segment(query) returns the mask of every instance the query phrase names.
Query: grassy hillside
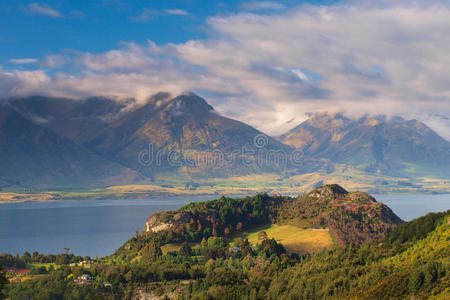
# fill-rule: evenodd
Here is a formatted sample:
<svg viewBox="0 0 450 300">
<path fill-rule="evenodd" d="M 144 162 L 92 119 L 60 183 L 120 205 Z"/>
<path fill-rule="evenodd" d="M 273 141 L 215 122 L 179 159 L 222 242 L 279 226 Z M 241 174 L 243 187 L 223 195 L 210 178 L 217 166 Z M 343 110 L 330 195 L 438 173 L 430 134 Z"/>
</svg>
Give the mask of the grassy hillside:
<svg viewBox="0 0 450 300">
<path fill-rule="evenodd" d="M 328 228 L 318 229 L 311 228 L 305 229 L 290 225 L 281 225 L 271 224 L 233 235 L 233 244 L 237 245 L 239 243 L 239 239 L 248 239 L 249 243 L 256 247 L 262 242 L 258 237 L 261 232 L 265 232 L 270 239 L 274 239 L 283 246 L 290 253 L 306 254 L 304 253 L 312 254 L 321 250 L 333 247 L 333 240 Z"/>
</svg>

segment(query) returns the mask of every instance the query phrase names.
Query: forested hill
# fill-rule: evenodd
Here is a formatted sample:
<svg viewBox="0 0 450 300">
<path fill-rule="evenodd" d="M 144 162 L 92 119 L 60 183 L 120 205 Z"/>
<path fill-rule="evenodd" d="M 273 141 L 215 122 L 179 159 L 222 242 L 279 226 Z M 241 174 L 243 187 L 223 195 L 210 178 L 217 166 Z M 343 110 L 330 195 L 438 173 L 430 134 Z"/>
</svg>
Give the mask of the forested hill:
<svg viewBox="0 0 450 300">
<path fill-rule="evenodd" d="M 375 239 L 379 239 L 403 222 L 387 206 L 365 193 L 361 192 L 350 193 L 338 185 L 327 185 L 315 189 L 308 193 L 295 198 L 282 196 L 271 196 L 264 194 L 238 199 L 223 197 L 219 199 L 206 202 L 192 203 L 175 211 L 158 212 L 150 215 L 146 222 L 143 234 L 131 240 L 118 251 L 123 255 L 134 257 L 146 243 L 148 239 L 157 239 L 161 244 L 186 242 L 197 243 L 204 239 L 213 236 L 228 238 L 239 233 L 266 225 L 289 225 L 301 229 L 318 229 L 329 230 L 336 243 L 345 246 L 353 242 L 362 243 Z"/>
<path fill-rule="evenodd" d="M 334 184 L 317 188 L 306 194 L 296 198 L 291 199 L 283 204 L 278 211 L 278 222 L 283 223 L 287 223 L 300 226 L 304 228 L 317 227 L 328 227 L 332 233 L 336 242 L 342 245 L 348 245 L 353 242 L 361 243 L 370 240 L 383 238 L 385 234 L 402 223 L 402 220 L 392 212 L 390 208 L 382 203 L 377 201 L 367 193 L 361 192 L 354 192 L 350 193 L 338 185 Z"/>
</svg>

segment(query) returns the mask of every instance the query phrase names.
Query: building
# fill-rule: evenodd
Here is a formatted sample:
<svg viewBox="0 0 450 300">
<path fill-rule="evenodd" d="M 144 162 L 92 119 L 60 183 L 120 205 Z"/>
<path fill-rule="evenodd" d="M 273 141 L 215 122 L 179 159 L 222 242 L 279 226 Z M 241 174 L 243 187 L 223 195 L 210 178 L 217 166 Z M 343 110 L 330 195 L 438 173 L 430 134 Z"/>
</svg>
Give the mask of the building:
<svg viewBox="0 0 450 300">
<path fill-rule="evenodd" d="M 94 282 L 94 279 L 92 275 L 88 274 L 84 274 L 78 277 L 79 278 L 74 279 L 74 282 L 78 284 L 85 284 Z"/>
</svg>

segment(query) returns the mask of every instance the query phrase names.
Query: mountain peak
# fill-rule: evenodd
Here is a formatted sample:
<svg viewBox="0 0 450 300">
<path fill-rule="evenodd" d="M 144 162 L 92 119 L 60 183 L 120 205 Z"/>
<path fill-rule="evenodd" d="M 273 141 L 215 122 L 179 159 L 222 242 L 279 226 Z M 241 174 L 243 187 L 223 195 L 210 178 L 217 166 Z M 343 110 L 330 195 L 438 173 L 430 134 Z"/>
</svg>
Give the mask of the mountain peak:
<svg viewBox="0 0 450 300">
<path fill-rule="evenodd" d="M 193 93 L 189 92 L 186 92 L 170 100 L 168 107 L 169 111 L 174 115 L 181 115 L 187 113 L 191 114 L 195 114 L 209 112 L 214 110 L 212 106 L 207 103 L 206 100 Z"/>
<path fill-rule="evenodd" d="M 313 196 L 330 197 L 335 197 L 339 195 L 345 195 L 349 193 L 344 188 L 337 184 L 328 184 L 323 186 L 316 188 L 309 193 L 309 195 Z"/>
</svg>

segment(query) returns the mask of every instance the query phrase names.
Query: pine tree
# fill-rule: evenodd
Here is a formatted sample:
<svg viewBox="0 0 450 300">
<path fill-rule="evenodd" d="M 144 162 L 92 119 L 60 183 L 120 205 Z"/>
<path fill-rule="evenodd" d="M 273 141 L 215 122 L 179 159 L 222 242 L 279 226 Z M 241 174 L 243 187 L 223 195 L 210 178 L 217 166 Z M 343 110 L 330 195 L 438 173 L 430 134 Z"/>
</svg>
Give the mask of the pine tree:
<svg viewBox="0 0 450 300">
<path fill-rule="evenodd" d="M 192 254 L 192 250 L 188 242 L 184 242 L 181 247 L 180 251 L 180 255 L 184 256 L 185 257 L 190 257 Z"/>
<path fill-rule="evenodd" d="M 142 259 L 146 262 L 150 262 L 155 261 L 158 257 L 162 256 L 162 251 L 158 242 L 152 239 L 146 246 L 145 245 L 142 251 Z"/>
</svg>

